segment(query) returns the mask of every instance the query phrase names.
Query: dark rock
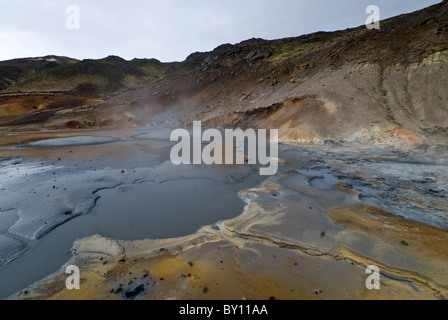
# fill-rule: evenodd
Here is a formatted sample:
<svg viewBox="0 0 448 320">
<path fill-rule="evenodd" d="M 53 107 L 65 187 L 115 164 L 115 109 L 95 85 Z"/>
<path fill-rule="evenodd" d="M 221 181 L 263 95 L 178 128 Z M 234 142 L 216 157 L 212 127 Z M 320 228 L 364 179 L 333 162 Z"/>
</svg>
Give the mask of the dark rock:
<svg viewBox="0 0 448 320">
<path fill-rule="evenodd" d="M 130 290 L 125 293 L 125 298 L 128 300 L 132 300 L 136 298 L 141 295 L 144 291 L 145 289 L 145 285 L 142 284 Z"/>
<path fill-rule="evenodd" d="M 120 286 L 119 288 L 115 290 L 115 294 L 117 294 L 123 292 L 123 288 Z"/>
</svg>

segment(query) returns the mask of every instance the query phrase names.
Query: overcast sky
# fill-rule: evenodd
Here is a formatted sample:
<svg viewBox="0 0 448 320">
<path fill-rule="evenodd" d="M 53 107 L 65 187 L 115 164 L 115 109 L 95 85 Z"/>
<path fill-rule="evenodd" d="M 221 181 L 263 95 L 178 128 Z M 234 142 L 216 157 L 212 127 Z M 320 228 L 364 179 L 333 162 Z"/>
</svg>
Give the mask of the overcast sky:
<svg viewBox="0 0 448 320">
<path fill-rule="evenodd" d="M 381 19 L 411 12 L 441 2 L 440 0 L 283 0 L 126 0 L 0 0 L 0 60 L 25 57 L 33 57 L 49 55 L 61 55 L 80 59 L 91 58 L 101 58 L 111 55 L 117 55 L 129 60 L 135 58 L 156 58 L 162 61 L 182 61 L 191 53 L 198 51 L 209 51 L 224 43 L 236 43 L 252 38 L 274 39 L 297 36 L 318 31 L 332 31 L 363 25 L 369 15 L 365 13 L 368 5 L 377 5 L 381 10 Z M 65 10 L 70 5 L 76 5 L 80 11 L 80 30 L 70 30 L 66 28 L 66 21 L 69 16 Z"/>
</svg>

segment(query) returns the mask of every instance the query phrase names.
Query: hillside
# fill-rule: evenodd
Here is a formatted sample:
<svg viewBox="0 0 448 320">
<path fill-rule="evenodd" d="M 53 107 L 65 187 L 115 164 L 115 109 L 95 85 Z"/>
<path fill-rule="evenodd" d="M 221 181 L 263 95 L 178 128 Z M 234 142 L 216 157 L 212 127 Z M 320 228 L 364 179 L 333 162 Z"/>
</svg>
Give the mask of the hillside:
<svg viewBox="0 0 448 320">
<path fill-rule="evenodd" d="M 101 93 L 119 91 L 120 89 L 134 87 L 138 83 L 142 85 L 150 83 L 163 75 L 167 66 L 154 59 L 135 59 L 131 61 L 127 61 L 119 57 L 113 56 L 98 60 L 86 60 L 80 61 L 70 58 L 54 56 L 48 56 L 40 58 L 19 59 L 0 62 L 0 93 L 5 94 L 47 92 L 63 92 L 86 93 L 85 89 L 90 88 L 91 92 L 97 95 Z"/>
<path fill-rule="evenodd" d="M 253 39 L 234 45 L 224 44 L 211 52 L 191 54 L 184 62 L 167 64 L 152 60 L 138 60 L 126 61 L 117 57 L 94 60 L 77 61 L 69 58 L 51 57 L 0 62 L 0 128 L 5 131 L 100 127 L 121 127 L 159 123 L 176 126 L 187 125 L 196 120 L 204 121 L 210 126 L 233 126 L 263 128 L 279 128 L 282 141 L 306 143 L 322 143 L 326 141 L 385 145 L 446 144 L 448 132 L 448 71 L 448 1 L 410 14 L 400 16 L 381 22 L 381 30 L 367 30 L 366 26 L 335 32 L 323 32 L 291 38 L 272 41 Z"/>
</svg>

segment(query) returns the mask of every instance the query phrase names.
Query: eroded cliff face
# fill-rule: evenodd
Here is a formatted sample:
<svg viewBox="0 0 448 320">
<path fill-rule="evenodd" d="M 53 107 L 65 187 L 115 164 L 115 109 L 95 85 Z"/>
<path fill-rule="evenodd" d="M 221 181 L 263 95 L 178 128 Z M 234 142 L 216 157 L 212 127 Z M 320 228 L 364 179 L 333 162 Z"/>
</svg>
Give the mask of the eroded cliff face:
<svg viewBox="0 0 448 320">
<path fill-rule="evenodd" d="M 424 144 L 445 144 L 448 131 L 448 93 L 446 86 L 448 79 L 448 51 L 433 54 L 423 60 L 409 65 L 395 65 L 384 68 L 377 64 L 365 63 L 347 65 L 336 70 L 322 70 L 305 82 L 298 84 L 287 84 L 279 90 L 270 92 L 244 93 L 243 100 L 250 95 L 249 105 L 259 105 L 246 111 L 239 111 L 223 115 L 212 111 L 197 116 L 211 125 L 252 127 L 261 128 L 280 128 L 280 139 L 286 142 L 313 143 L 322 143 L 328 140 L 369 145 L 398 146 L 412 146 Z"/>
</svg>

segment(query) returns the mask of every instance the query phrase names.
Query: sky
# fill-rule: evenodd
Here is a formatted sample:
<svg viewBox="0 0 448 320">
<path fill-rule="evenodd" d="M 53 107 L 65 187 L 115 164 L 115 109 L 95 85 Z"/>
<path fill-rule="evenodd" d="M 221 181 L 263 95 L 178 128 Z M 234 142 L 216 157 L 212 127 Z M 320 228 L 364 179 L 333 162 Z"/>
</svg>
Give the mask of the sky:
<svg viewBox="0 0 448 320">
<path fill-rule="evenodd" d="M 334 31 L 364 25 L 368 16 L 365 9 L 370 5 L 376 5 L 380 10 L 380 19 L 386 19 L 400 14 L 412 12 L 440 2 L 441 0 L 272 0 L 83 0 L 0 0 L 0 60 L 51 55 L 65 56 L 80 59 L 97 59 L 115 55 L 130 60 L 134 58 L 155 58 L 164 62 L 183 61 L 190 53 L 210 51 L 222 44 L 230 43 L 234 44 L 252 38 L 275 39 L 298 36 L 319 31 Z M 66 11 L 67 7 L 75 5 L 79 10 L 79 20 L 73 20 L 75 11 Z M 80 27 L 75 29 L 67 27 L 67 19 L 70 27 Z M 73 23 L 79 21 L 79 26 Z"/>
</svg>

